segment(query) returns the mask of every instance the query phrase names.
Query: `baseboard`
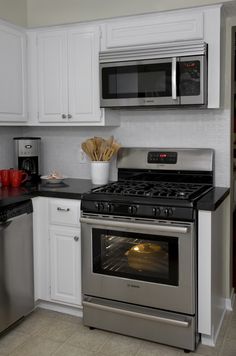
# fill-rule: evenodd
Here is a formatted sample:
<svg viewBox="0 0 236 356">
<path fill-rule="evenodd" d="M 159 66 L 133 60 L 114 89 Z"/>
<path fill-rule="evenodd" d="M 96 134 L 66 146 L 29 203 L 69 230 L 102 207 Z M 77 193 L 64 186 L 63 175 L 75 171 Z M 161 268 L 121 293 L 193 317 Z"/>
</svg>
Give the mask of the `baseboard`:
<svg viewBox="0 0 236 356">
<path fill-rule="evenodd" d="M 218 327 L 214 334 L 214 339 L 213 341 L 215 347 L 216 343 L 216 342 L 220 332 L 224 319 L 226 312 L 226 308 L 225 308 L 222 314 L 221 319 L 218 325 Z"/>
<path fill-rule="evenodd" d="M 218 337 L 221 329 L 226 312 L 226 307 L 222 312 L 222 313 L 218 326 L 216 330 L 215 331 L 213 326 L 212 329 L 212 333 L 211 335 L 201 334 L 201 343 L 204 345 L 212 347 L 215 347 L 217 340 Z"/>
<path fill-rule="evenodd" d="M 213 336 L 210 336 L 205 334 L 201 334 L 201 344 L 206 346 L 215 347 L 215 342 Z"/>
<path fill-rule="evenodd" d="M 231 311 L 233 310 L 233 308 L 235 300 L 234 288 L 232 288 L 231 294 L 230 298 L 226 298 L 225 302 L 226 308 L 226 310 Z"/>
<path fill-rule="evenodd" d="M 80 317 L 84 316 L 83 315 L 82 308 L 78 307 L 74 307 L 65 305 L 57 304 L 59 303 L 54 303 L 43 301 L 38 301 L 36 307 L 36 308 L 38 307 L 44 309 L 50 310 L 58 312 L 75 316 Z"/>
</svg>

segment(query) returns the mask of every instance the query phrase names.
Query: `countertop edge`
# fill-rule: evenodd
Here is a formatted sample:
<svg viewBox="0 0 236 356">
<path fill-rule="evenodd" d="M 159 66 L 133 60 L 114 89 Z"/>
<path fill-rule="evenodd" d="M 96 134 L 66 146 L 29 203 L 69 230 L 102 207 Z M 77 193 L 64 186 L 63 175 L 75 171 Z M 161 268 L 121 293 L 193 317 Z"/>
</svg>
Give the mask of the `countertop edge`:
<svg viewBox="0 0 236 356">
<path fill-rule="evenodd" d="M 224 187 L 215 187 L 207 193 L 200 199 L 197 202 L 196 206 L 197 210 L 214 211 L 215 211 L 224 200 L 229 194 L 230 192 L 230 188 Z"/>
<path fill-rule="evenodd" d="M 22 202 L 28 199 L 39 197 L 43 197 L 63 199 L 68 199 L 81 200 L 83 194 L 88 191 L 94 187 L 89 179 L 83 179 L 69 178 L 65 180 L 65 184 L 60 186 L 56 185 L 50 185 L 50 186 L 42 184 L 24 185 L 17 188 L 6 187 L 0 188 L 0 209 L 16 203 Z"/>
<path fill-rule="evenodd" d="M 48 188 L 47 186 L 41 185 L 36 186 L 28 188 L 24 187 L 16 193 L 14 191 L 7 196 L 0 199 L 0 208 L 29 199 L 37 197 L 43 197 L 63 199 L 68 199 L 81 200 L 83 194 L 90 190 L 93 186 L 90 180 L 84 179 L 67 179 L 65 187 L 57 188 L 58 187 Z M 224 187 L 215 187 L 212 189 L 196 202 L 195 208 L 198 210 L 213 211 L 217 209 L 218 207 L 228 195 L 230 191 L 230 188 Z"/>
</svg>

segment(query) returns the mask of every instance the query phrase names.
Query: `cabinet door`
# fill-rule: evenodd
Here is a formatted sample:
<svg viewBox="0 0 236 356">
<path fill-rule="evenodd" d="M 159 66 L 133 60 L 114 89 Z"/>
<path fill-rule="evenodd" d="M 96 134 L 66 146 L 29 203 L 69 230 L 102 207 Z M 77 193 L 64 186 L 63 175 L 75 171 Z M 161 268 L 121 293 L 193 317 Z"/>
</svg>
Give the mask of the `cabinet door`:
<svg viewBox="0 0 236 356">
<path fill-rule="evenodd" d="M 68 108 L 68 98 L 67 75 L 67 36 L 65 31 L 49 31 L 38 34 L 38 76 L 39 84 L 38 91 L 39 89 L 38 106 L 38 115 L 39 121 L 46 122 L 67 122 Z"/>
<path fill-rule="evenodd" d="M 0 121 L 11 122 L 19 122 L 27 120 L 26 99 L 26 34 L 4 25 L 0 25 L 0 51 L 1 55 L 0 76 Z"/>
<path fill-rule="evenodd" d="M 81 305 L 81 250 L 79 230 L 78 229 L 60 228 L 53 228 L 50 229 L 50 242 L 51 288 L 51 299 L 53 300 L 76 305 Z"/>
<path fill-rule="evenodd" d="M 184 10 L 146 15 L 121 19 L 113 19 L 105 24 L 105 33 L 103 37 L 104 45 L 102 50 L 106 50 L 125 47 L 131 48 L 137 46 L 144 46 L 169 42 L 202 39 L 203 37 L 203 12 L 198 10 L 189 10 Z"/>
<path fill-rule="evenodd" d="M 86 122 L 99 122 L 101 119 L 101 114 L 99 102 L 99 44 L 100 38 L 99 31 L 99 27 L 93 27 L 89 28 L 71 30 L 68 33 L 68 59 L 69 81 L 69 121 Z"/>
</svg>

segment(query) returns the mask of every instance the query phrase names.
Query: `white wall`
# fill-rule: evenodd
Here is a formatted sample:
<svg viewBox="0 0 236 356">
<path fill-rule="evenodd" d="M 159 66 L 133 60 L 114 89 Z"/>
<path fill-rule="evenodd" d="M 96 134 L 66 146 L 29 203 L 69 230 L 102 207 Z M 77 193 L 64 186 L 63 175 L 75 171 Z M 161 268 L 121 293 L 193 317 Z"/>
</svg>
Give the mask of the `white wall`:
<svg viewBox="0 0 236 356">
<path fill-rule="evenodd" d="M 0 18 L 2 19 L 10 22 L 17 25 L 26 27 L 27 25 L 27 0 L 0 0 Z"/>
<path fill-rule="evenodd" d="M 42 170 L 42 174 L 48 174 L 53 168 L 70 177 L 90 178 L 90 164 L 80 164 L 80 152 L 81 142 L 89 137 L 96 135 L 107 137 L 113 134 L 116 139 L 124 146 L 151 147 L 187 147 L 214 148 L 216 155 L 215 159 L 216 171 L 216 185 L 221 186 L 229 186 L 230 178 L 230 173 L 228 167 L 228 159 L 230 152 L 230 147 L 227 143 L 228 140 L 230 115 L 228 110 L 200 110 L 125 110 L 121 111 L 121 123 L 120 127 L 114 128 L 30 128 L 25 131 L 26 135 L 42 136 L 42 159 L 43 163 Z M 112 171 L 112 177 L 116 178 L 116 171 L 114 161 Z"/>
<path fill-rule="evenodd" d="M 206 5 L 210 4 L 227 2 L 227 0 L 166 0 L 164 1 L 150 0 L 73 0 L 28 0 L 28 26 L 32 27 L 48 25 L 53 25 L 65 23 L 70 23 L 96 19 L 98 19 L 128 15 L 148 12 L 168 10 L 187 7 Z"/>
</svg>

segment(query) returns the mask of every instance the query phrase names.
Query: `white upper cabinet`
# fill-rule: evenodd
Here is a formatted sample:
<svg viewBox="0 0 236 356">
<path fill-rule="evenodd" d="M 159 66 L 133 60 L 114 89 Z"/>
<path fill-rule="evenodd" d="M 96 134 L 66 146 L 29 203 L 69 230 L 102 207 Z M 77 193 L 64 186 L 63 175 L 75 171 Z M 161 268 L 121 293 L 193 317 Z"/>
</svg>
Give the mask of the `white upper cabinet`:
<svg viewBox="0 0 236 356">
<path fill-rule="evenodd" d="M 92 27 L 77 27 L 74 29 L 60 31 L 58 30 L 39 32 L 37 36 L 38 83 L 38 118 L 40 122 L 51 122 L 68 123 L 72 122 L 83 123 L 100 123 L 102 119 L 102 115 L 99 103 L 99 54 L 100 30 L 98 26 Z"/>
<path fill-rule="evenodd" d="M 100 25 L 76 25 L 68 27 L 62 26 L 55 29 L 50 28 L 30 31 L 28 31 L 28 43 L 29 79 L 28 84 L 29 110 L 30 116 L 29 125 L 60 126 L 70 125 L 77 126 L 104 126 L 106 125 L 115 126 L 119 125 L 119 113 L 114 111 L 110 112 L 100 108 L 99 81 L 99 61 L 100 39 Z"/>
<path fill-rule="evenodd" d="M 19 123 L 27 120 L 26 97 L 26 34 L 22 31 L 10 26 L 4 24 L 0 24 L 0 52 L 1 56 L 0 65 L 0 121 L 8 123 L 11 122 Z"/>
<path fill-rule="evenodd" d="M 105 24 L 105 33 L 103 46 L 103 50 L 107 50 L 119 47 L 131 47 L 136 46 L 178 41 L 202 39 L 203 37 L 203 11 L 176 11 L 174 12 L 168 12 L 156 14 L 136 16 L 136 17 L 120 19 L 109 21 Z"/>
<path fill-rule="evenodd" d="M 68 102 L 69 108 L 68 112 L 70 116 L 68 118 L 72 121 L 78 121 L 93 122 L 100 121 L 101 117 L 101 114 L 99 102 L 99 44 L 100 38 L 98 29 L 89 31 L 87 29 L 83 30 L 79 30 L 68 31 L 68 70 L 69 100 Z"/>
<path fill-rule="evenodd" d="M 52 32 L 42 33 L 38 35 L 38 63 L 39 73 L 38 78 L 39 104 L 38 108 L 40 121 L 62 121 L 67 118 L 68 108 L 68 94 L 67 71 L 67 37 L 65 32 L 61 31 Z"/>
</svg>

